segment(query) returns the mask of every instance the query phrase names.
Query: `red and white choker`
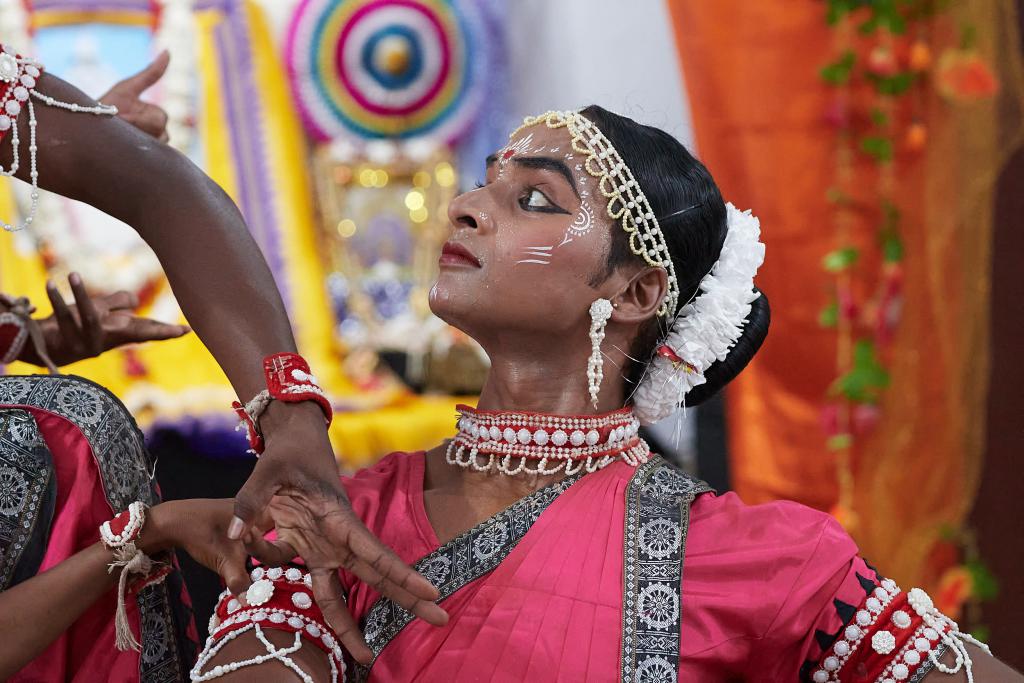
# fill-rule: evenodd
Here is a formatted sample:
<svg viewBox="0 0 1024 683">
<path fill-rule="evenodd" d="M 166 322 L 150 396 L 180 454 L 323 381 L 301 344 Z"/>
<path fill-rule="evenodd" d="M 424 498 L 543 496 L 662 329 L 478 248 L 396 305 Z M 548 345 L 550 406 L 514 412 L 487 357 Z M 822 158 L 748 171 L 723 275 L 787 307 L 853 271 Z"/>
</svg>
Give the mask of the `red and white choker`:
<svg viewBox="0 0 1024 683">
<path fill-rule="evenodd" d="M 620 459 L 633 466 L 646 462 L 651 454 L 646 442 L 638 436 L 639 422 L 629 407 L 600 415 L 578 416 L 564 416 L 536 413 L 479 410 L 459 404 L 458 432 L 447 448 L 446 461 L 450 464 L 479 471 L 495 470 L 504 474 L 553 474 L 563 471 L 569 475 L 583 471 L 592 472 Z"/>
</svg>

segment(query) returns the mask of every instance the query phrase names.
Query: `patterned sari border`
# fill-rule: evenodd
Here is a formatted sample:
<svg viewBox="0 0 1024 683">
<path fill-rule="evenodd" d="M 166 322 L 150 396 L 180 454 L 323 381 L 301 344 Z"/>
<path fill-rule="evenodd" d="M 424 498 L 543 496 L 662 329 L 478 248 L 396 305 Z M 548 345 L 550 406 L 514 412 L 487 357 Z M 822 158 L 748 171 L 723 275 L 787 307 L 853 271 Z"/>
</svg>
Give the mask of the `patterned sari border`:
<svg viewBox="0 0 1024 683">
<path fill-rule="evenodd" d="M 712 490 L 708 485 L 673 468 L 659 456 L 638 468 L 627 487 L 625 520 L 623 618 L 622 625 L 621 680 L 628 683 L 675 682 L 678 677 L 682 615 L 681 596 L 683 564 L 691 503 L 699 495 Z"/>
<path fill-rule="evenodd" d="M 0 592 L 36 574 L 43 558 L 57 494 L 53 463 L 48 449 L 32 415 L 22 409 L 0 408 Z"/>
<path fill-rule="evenodd" d="M 89 443 L 99 470 L 106 500 L 114 512 L 121 512 L 133 501 L 140 500 L 151 506 L 160 502 L 154 476 L 155 462 L 144 446 L 143 436 L 134 419 L 120 401 L 104 387 L 81 377 L 69 375 L 27 375 L 0 377 L 0 405 L 15 408 L 36 408 L 61 416 L 77 427 Z M 176 637 L 177 624 L 184 626 L 184 614 L 177 620 L 171 612 L 179 609 L 172 597 L 173 586 L 176 599 L 180 599 L 180 577 L 172 576 L 163 582 L 148 587 L 138 594 L 143 646 L 140 658 L 140 683 L 173 683 L 184 680 L 195 654 L 191 644 Z"/>
</svg>

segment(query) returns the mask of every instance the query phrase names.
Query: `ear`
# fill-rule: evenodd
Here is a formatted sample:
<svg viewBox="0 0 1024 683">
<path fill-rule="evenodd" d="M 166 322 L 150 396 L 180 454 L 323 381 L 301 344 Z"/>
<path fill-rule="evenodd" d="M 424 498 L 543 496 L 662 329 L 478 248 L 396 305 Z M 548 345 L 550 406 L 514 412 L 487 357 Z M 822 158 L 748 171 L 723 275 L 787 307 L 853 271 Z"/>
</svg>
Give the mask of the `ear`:
<svg viewBox="0 0 1024 683">
<path fill-rule="evenodd" d="M 620 294 L 612 298 L 613 308 L 612 321 L 627 324 L 639 324 L 655 316 L 668 290 L 668 277 L 666 269 L 648 266 L 635 273 L 626 283 Z"/>
</svg>

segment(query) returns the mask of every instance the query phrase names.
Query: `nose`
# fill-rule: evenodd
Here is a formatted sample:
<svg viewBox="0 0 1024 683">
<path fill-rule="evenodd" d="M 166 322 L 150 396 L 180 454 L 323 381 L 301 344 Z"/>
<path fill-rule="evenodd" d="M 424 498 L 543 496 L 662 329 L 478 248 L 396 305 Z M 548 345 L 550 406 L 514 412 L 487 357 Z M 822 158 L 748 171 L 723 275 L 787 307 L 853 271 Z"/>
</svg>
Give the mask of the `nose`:
<svg viewBox="0 0 1024 683">
<path fill-rule="evenodd" d="M 450 223 L 456 228 L 465 227 L 477 231 L 483 229 L 489 229 L 493 227 L 490 212 L 486 210 L 487 200 L 486 187 L 463 193 L 451 200 L 448 206 L 448 215 Z"/>
</svg>

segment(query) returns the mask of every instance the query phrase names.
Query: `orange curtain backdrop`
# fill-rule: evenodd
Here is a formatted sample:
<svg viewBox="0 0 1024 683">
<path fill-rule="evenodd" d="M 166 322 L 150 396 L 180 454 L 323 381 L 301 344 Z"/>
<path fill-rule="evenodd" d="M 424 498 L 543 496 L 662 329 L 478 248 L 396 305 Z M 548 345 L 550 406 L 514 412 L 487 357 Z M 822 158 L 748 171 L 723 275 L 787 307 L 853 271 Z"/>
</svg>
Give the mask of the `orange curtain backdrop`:
<svg viewBox="0 0 1024 683">
<path fill-rule="evenodd" d="M 836 456 L 827 450 L 820 417 L 827 389 L 836 373 L 836 332 L 818 327 L 818 314 L 829 301 L 831 280 L 820 268 L 824 255 L 836 247 L 832 209 L 825 196 L 836 174 L 836 134 L 824 117 L 833 92 L 819 80 L 819 68 L 835 58 L 832 31 L 825 25 L 825 2 L 668 0 L 689 97 L 699 154 L 730 201 L 760 216 L 768 257 L 757 281 L 772 302 L 772 332 L 759 356 L 728 390 L 729 447 L 734 488 L 750 504 L 783 497 L 828 510 L 837 502 Z M 992 187 L 1002 162 L 1020 140 L 1021 72 L 1013 3 L 1005 0 L 968 0 L 955 4 L 947 23 L 950 33 L 965 19 L 976 27 L 979 49 L 995 66 L 1003 87 L 999 98 L 967 107 L 953 107 L 929 93 L 920 113 L 929 133 L 929 148 L 916 156 L 896 155 L 897 200 L 904 212 L 902 231 L 906 246 L 903 318 L 891 351 L 892 386 L 882 401 L 883 421 L 853 448 L 854 500 L 848 527 L 865 553 L 896 579 L 910 585 L 934 586 L 940 569 L 929 557 L 945 525 L 961 525 L 974 498 L 980 467 L 988 362 L 988 306 Z M 878 178 L 872 163 L 859 159 L 853 171 L 867 199 Z M 866 212 L 856 217 L 854 231 L 870 249 L 879 216 Z"/>
</svg>

